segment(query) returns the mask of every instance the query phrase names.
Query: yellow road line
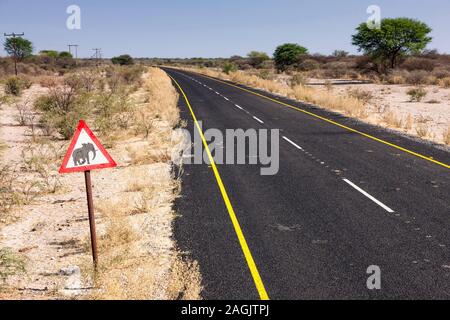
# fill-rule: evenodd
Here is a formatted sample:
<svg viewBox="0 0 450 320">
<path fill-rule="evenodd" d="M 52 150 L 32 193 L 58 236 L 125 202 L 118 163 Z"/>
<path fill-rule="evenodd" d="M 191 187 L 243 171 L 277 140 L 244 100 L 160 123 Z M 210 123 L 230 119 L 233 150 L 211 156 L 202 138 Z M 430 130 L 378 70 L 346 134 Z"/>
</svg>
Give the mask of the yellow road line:
<svg viewBox="0 0 450 320">
<path fill-rule="evenodd" d="M 208 146 L 208 144 L 204 136 L 191 105 L 185 93 L 177 81 L 169 75 L 169 76 L 178 87 L 184 98 L 188 106 L 197 129 L 200 134 L 212 168 L 224 201 L 237 236 L 248 266 L 261 300 L 269 300 L 269 298 L 252 255 L 237 218 L 220 175 L 213 157 Z"/>
<path fill-rule="evenodd" d="M 229 83 L 212 77 L 197 73 L 196 74 L 213 80 L 227 85 L 252 94 L 263 98 L 284 106 L 301 112 L 322 120 L 352 132 L 384 144 L 402 151 L 444 167 L 450 170 L 450 165 L 436 160 L 413 151 L 402 147 L 395 144 L 378 138 L 363 132 L 357 130 L 339 123 L 303 109 L 288 104 L 269 97 L 247 89 Z"/>
</svg>

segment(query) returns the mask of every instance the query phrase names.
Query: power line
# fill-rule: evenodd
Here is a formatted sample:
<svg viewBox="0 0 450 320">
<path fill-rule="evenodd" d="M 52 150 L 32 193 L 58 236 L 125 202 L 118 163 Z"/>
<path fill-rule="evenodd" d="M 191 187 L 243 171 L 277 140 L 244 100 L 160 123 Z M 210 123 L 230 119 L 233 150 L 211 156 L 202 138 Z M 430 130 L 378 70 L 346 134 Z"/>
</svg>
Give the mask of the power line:
<svg viewBox="0 0 450 320">
<path fill-rule="evenodd" d="M 14 59 L 13 57 L 15 68 L 15 74 L 17 77 L 18 73 L 17 64 L 18 58 L 18 54 L 16 44 L 17 43 L 13 42 L 13 53 Z M 14 33 L 8 34 L 4 33 L 4 35 L 7 39 L 9 37 L 12 38 L 21 37 L 25 35 L 23 32 L 21 34 L 17 34 L 13 32 Z"/>
</svg>

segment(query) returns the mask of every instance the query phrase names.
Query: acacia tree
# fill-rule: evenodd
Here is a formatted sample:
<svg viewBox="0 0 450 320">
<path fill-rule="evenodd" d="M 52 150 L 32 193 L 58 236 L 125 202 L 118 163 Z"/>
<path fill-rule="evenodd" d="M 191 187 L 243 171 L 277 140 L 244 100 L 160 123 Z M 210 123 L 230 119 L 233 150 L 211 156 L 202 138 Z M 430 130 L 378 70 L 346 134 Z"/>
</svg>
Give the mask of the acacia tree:
<svg viewBox="0 0 450 320">
<path fill-rule="evenodd" d="M 278 71 L 284 71 L 290 66 L 298 62 L 300 57 L 304 55 L 308 54 L 308 49 L 297 44 L 289 43 L 278 46 L 275 51 L 274 56 L 275 63 Z"/>
<path fill-rule="evenodd" d="M 250 59 L 250 63 L 253 67 L 258 68 L 262 65 L 262 63 L 268 60 L 270 60 L 270 57 L 264 52 L 253 51 L 248 54 L 248 58 Z"/>
<path fill-rule="evenodd" d="M 384 68 L 395 68 L 398 64 L 401 58 L 406 55 L 420 53 L 432 39 L 428 34 L 433 30 L 424 23 L 417 20 L 406 18 L 396 18 L 394 19 L 389 18 L 381 20 L 381 28 L 371 28 L 365 23 L 360 24 L 355 35 L 351 36 L 353 45 L 358 46 L 358 50 L 362 51 L 376 62 L 380 63 Z"/>
<path fill-rule="evenodd" d="M 118 65 L 132 65 L 134 64 L 134 60 L 133 59 L 130 55 L 126 54 L 122 55 L 119 56 L 111 58 L 113 64 Z"/>
<path fill-rule="evenodd" d="M 15 65 L 15 72 L 17 76 L 17 62 L 21 61 L 25 58 L 31 55 L 33 51 L 33 47 L 32 43 L 28 40 L 21 37 L 14 37 L 6 39 L 4 45 L 4 49 L 9 55 L 13 57 Z"/>
</svg>

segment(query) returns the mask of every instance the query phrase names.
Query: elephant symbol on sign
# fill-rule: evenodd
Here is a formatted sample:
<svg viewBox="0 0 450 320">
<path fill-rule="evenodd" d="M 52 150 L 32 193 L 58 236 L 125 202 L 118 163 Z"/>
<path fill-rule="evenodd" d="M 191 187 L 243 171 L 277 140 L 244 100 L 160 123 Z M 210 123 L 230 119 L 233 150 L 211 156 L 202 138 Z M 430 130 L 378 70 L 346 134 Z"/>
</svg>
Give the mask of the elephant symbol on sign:
<svg viewBox="0 0 450 320">
<path fill-rule="evenodd" d="M 92 151 L 93 155 L 92 161 L 93 160 L 95 160 L 96 156 L 96 152 L 97 152 L 94 145 L 90 143 L 86 144 L 82 144 L 82 147 L 78 149 L 74 150 L 73 154 L 72 155 L 75 166 L 81 166 L 86 164 L 90 165 L 90 154 Z"/>
</svg>

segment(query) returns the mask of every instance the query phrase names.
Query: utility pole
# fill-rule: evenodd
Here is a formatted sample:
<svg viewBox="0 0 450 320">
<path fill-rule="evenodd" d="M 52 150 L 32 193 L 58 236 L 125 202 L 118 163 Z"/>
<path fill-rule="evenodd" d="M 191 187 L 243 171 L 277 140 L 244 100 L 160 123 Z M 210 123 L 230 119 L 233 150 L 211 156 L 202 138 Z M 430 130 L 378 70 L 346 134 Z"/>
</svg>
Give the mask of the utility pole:
<svg viewBox="0 0 450 320">
<path fill-rule="evenodd" d="M 17 77 L 18 73 L 17 64 L 18 60 L 16 44 L 14 42 L 13 46 L 14 54 L 14 59 L 13 57 L 15 68 L 15 74 Z M 13 38 L 20 37 L 24 36 L 24 33 L 18 34 L 15 33 L 9 34 L 4 33 L 4 36 L 7 37 L 11 37 Z"/>
<path fill-rule="evenodd" d="M 99 64 L 99 60 L 100 60 L 102 55 L 101 52 L 101 48 L 95 48 L 91 50 L 95 51 L 94 56 L 93 56 L 96 61 L 97 67 Z"/>
<path fill-rule="evenodd" d="M 75 49 L 75 59 L 79 58 L 78 57 L 78 49 L 79 45 L 75 44 L 70 44 L 68 45 L 69 49 L 69 53 L 73 54 L 72 53 L 72 47 L 76 48 Z"/>
</svg>

